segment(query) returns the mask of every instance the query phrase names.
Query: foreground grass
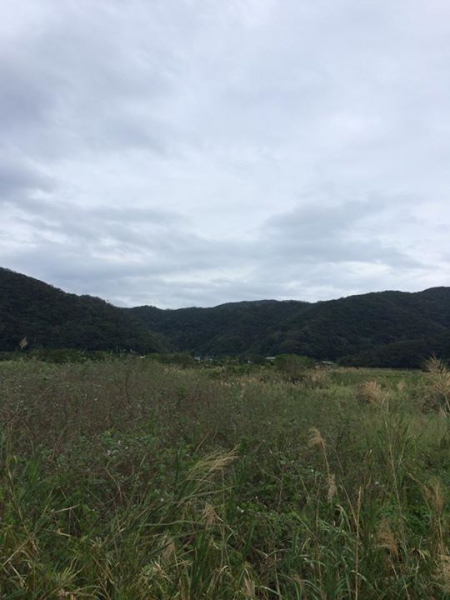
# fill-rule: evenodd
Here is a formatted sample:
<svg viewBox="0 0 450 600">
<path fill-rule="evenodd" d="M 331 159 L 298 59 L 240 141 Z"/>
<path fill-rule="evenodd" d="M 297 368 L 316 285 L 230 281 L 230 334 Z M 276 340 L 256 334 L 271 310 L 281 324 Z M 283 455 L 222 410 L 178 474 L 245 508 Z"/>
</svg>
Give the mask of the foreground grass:
<svg viewBox="0 0 450 600">
<path fill-rule="evenodd" d="M 0 363 L 0 598 L 5 599 L 208 599 L 417 599 L 450 597 L 449 513 L 447 504 L 450 479 L 450 424 L 446 409 L 446 373 L 439 369 L 430 374 L 356 370 L 308 373 L 294 385 L 266 366 L 243 373 L 224 368 L 181 370 L 149 360 L 125 360 L 60 366 L 32 362 Z"/>
</svg>

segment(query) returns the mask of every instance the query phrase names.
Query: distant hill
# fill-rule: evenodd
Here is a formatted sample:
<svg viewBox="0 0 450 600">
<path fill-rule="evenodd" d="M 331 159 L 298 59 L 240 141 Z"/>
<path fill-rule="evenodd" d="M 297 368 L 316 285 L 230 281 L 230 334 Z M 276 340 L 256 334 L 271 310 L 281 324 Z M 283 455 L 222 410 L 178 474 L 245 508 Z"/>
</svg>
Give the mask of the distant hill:
<svg viewBox="0 0 450 600">
<path fill-rule="evenodd" d="M 17 350 L 20 340 L 26 337 L 31 349 L 49 348 L 53 349 L 68 348 L 91 350 L 133 350 L 141 352 L 159 351 L 166 348 L 161 336 L 153 334 L 130 314 L 98 298 L 69 294 L 40 281 L 0 267 L 0 351 Z"/>
<path fill-rule="evenodd" d="M 204 355 L 227 355 L 250 354 L 275 355 L 283 353 L 297 353 L 318 359 L 337 360 L 350 364 L 416 367 L 433 352 L 450 358 L 450 288 L 441 287 L 413 293 L 391 291 L 359 295 L 325 302 L 309 303 L 293 301 L 267 301 L 226 304 L 212 308 L 190 308 L 175 310 L 161 310 L 154 307 L 139 307 L 127 310 L 137 317 L 150 329 L 161 333 L 168 337 L 179 350 L 185 350 Z"/>
<path fill-rule="evenodd" d="M 295 353 L 323 360 L 340 361 L 344 364 L 373 366 L 416 367 L 433 353 L 442 358 L 450 358 L 450 288 L 442 287 L 415 293 L 392 291 L 372 293 L 316 303 L 268 300 L 222 304 L 213 308 L 191 308 L 164 310 L 149 306 L 127 309 L 117 308 L 98 298 L 69 294 L 35 279 L 0 268 L 0 350 L 14 350 L 25 336 L 31 348 L 74 348 L 92 350 L 132 349 L 138 352 L 185 351 L 203 356 L 272 355 Z"/>
<path fill-rule="evenodd" d="M 293 351 L 289 341 L 279 329 L 281 325 L 292 319 L 297 319 L 310 305 L 304 302 L 267 300 L 263 301 L 228 303 L 212 308 L 189 308 L 173 310 L 165 310 L 144 306 L 126 310 L 139 319 L 149 328 L 159 332 L 168 337 L 179 350 L 185 350 L 200 354 L 216 356 L 249 353 L 270 354 L 277 347 L 279 353 Z"/>
</svg>

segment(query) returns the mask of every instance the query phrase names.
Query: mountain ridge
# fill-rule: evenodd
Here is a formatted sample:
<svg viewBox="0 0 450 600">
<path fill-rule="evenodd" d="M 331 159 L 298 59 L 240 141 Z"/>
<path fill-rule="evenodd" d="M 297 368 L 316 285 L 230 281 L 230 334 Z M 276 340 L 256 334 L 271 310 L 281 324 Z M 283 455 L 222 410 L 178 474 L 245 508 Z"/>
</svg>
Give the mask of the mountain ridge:
<svg viewBox="0 0 450 600">
<path fill-rule="evenodd" d="M 450 333 L 450 289 L 441 286 L 417 292 L 390 291 L 361 294 L 332 300 L 309 303 L 294 300 L 261 302 L 231 303 L 210 308 L 186 308 L 167 311 L 153 307 L 138 307 L 128 310 L 154 331 L 158 331 L 169 338 L 178 349 L 201 354 L 218 355 L 299 353 L 319 359 L 339 360 L 355 364 L 359 355 L 364 355 L 361 362 L 374 363 L 380 348 L 387 348 L 391 344 L 404 343 L 404 355 L 397 362 L 402 365 L 416 366 L 427 353 L 427 347 L 416 357 L 408 355 L 408 342 L 415 348 L 420 341 L 421 348 L 427 339 L 430 355 L 436 347 L 442 349 L 445 336 Z"/>
<path fill-rule="evenodd" d="M 433 353 L 450 358 L 450 287 L 438 286 L 415 292 L 388 291 L 372 292 L 319 302 L 268 299 L 224 303 L 214 307 L 198 308 L 163 309 L 152 306 L 118 308 L 99 298 L 70 294 L 41 281 L 0 267 L 0 350 L 15 350 L 24 337 L 32 348 L 80 348 L 90 350 L 131 350 L 147 353 L 173 350 L 208 356 L 271 355 L 294 353 L 309 356 L 316 359 L 340 361 L 344 364 L 379 366 L 418 366 L 422 360 Z"/>
<path fill-rule="evenodd" d="M 68 348 L 94 350 L 136 350 L 142 352 L 158 351 L 166 348 L 159 336 L 151 333 L 130 315 L 101 299 L 93 296 L 70 294 L 37 279 L 20 274 L 8 269 L 0 268 L 0 351 L 9 351 L 17 349 L 21 339 L 26 339 L 26 344 L 31 348 Z"/>
</svg>

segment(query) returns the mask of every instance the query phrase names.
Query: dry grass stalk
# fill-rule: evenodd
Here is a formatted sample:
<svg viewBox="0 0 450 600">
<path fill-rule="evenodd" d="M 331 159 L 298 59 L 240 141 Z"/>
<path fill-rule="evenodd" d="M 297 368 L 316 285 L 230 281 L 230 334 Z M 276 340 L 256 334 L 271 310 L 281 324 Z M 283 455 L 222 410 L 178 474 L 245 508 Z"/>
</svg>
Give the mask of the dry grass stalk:
<svg viewBox="0 0 450 600">
<path fill-rule="evenodd" d="M 396 387 L 399 392 L 403 392 L 406 388 L 406 384 L 405 380 L 402 379 L 398 381 Z"/>
<path fill-rule="evenodd" d="M 436 576 L 436 578 L 442 590 L 446 594 L 450 594 L 450 556 L 446 554 L 442 554 L 439 558 L 438 566 Z"/>
<path fill-rule="evenodd" d="M 425 369 L 427 373 L 433 374 L 437 374 L 444 373 L 448 371 L 446 366 L 444 362 L 439 359 L 435 356 L 433 356 L 425 362 Z"/>
<path fill-rule="evenodd" d="M 210 455 L 198 461 L 192 468 L 188 476 L 188 480 L 201 481 L 207 481 L 214 475 L 218 473 L 222 473 L 226 467 L 228 467 L 236 458 L 237 455 L 236 448 L 226 453 L 218 452 L 211 453 Z"/>
<path fill-rule="evenodd" d="M 328 483 L 328 487 L 327 498 L 329 502 L 333 502 L 332 501 L 337 494 L 338 491 L 335 478 L 335 474 L 330 474 L 332 475 L 329 475 L 327 483 Z"/>
<path fill-rule="evenodd" d="M 380 525 L 377 536 L 379 547 L 386 550 L 392 559 L 397 560 L 399 555 L 398 542 L 395 535 L 392 530 L 388 521 L 387 520 L 383 520 Z"/>
<path fill-rule="evenodd" d="M 214 508 L 210 503 L 206 503 L 204 508 L 202 512 L 203 519 L 206 526 L 208 528 L 212 527 L 217 524 L 222 522 L 222 520 L 217 513 Z"/>
<path fill-rule="evenodd" d="M 162 561 L 165 564 L 169 563 L 171 559 L 175 556 L 176 552 L 176 548 L 173 539 L 169 538 L 168 537 L 165 541 L 164 548 L 161 555 Z"/>
<path fill-rule="evenodd" d="M 317 427 L 313 427 L 309 429 L 310 435 L 308 442 L 308 446 L 310 447 L 319 446 L 325 451 L 326 445 L 325 441 Z"/>
<path fill-rule="evenodd" d="M 431 508 L 432 508 L 436 515 L 441 516 L 443 511 L 445 500 L 441 482 L 436 479 L 429 484 L 425 489 L 425 494 L 429 504 Z"/>
<path fill-rule="evenodd" d="M 442 361 L 435 357 L 431 357 L 425 364 L 425 368 L 427 372 L 426 396 L 423 405 L 423 410 L 428 411 L 434 411 L 438 412 L 442 411 L 446 414 L 450 414 L 450 372 L 446 364 Z"/>
<path fill-rule="evenodd" d="M 252 599 L 256 598 L 256 586 L 254 581 L 247 573 L 244 575 L 243 588 L 244 597 Z"/>
<path fill-rule="evenodd" d="M 447 556 L 447 550 L 445 542 L 444 525 L 443 520 L 445 504 L 444 490 L 441 483 L 438 479 L 433 479 L 428 485 L 423 486 L 424 492 L 424 497 L 430 511 L 431 521 L 431 532 L 434 546 L 434 550 L 439 556 Z"/>
<path fill-rule="evenodd" d="M 367 381 L 360 385 L 358 396 L 359 400 L 362 404 L 377 406 L 383 406 L 386 402 L 388 398 L 388 392 L 382 388 L 380 384 L 376 381 Z"/>
<path fill-rule="evenodd" d="M 322 452 L 326 468 L 327 478 L 327 497 L 330 502 L 337 493 L 337 489 L 335 481 L 335 475 L 331 473 L 331 471 L 327 453 L 326 442 L 318 428 L 313 427 L 309 429 L 310 435 L 308 442 L 308 446 L 311 448 L 317 446 L 319 446 Z"/>
</svg>

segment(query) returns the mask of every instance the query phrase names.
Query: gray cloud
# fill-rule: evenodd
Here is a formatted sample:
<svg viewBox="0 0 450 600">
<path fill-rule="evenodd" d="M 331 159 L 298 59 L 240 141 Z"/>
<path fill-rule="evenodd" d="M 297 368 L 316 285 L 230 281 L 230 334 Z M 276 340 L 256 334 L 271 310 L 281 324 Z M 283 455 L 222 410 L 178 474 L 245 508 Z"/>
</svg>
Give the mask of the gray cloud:
<svg viewBox="0 0 450 600">
<path fill-rule="evenodd" d="M 316 198 L 317 205 L 313 200 L 293 211 L 273 218 L 266 225 L 267 236 L 265 238 L 271 256 L 282 262 L 283 257 L 290 257 L 299 264 L 324 262 L 335 263 L 355 262 L 368 263 L 383 263 L 392 266 L 411 267 L 417 262 L 394 246 L 382 242 L 377 236 L 371 223 L 373 218 L 378 219 L 387 209 L 391 222 L 396 218 L 389 209 L 388 201 L 379 199 L 375 202 L 359 202 L 350 200 L 341 204 L 330 205 L 319 203 Z"/>
<path fill-rule="evenodd" d="M 2 265 L 34 275 L 70 291 L 96 294 L 121 304 L 151 303 L 163 306 L 204 305 L 256 297 L 320 299 L 394 287 L 411 290 L 450 282 L 448 229 L 450 217 L 448 174 L 450 115 L 450 7 L 442 0 L 429 0 L 426 12 L 422 2 L 333 0 L 307 2 L 263 0 L 193 3 L 188 0 L 114 1 L 24 0 L 23 4 L 6 6 L 0 28 L 0 247 Z"/>
<path fill-rule="evenodd" d="M 50 192 L 53 187 L 52 179 L 40 173 L 31 166 L 20 160 L 13 161 L 8 157 L 3 156 L 0 161 L 0 203 L 10 202 L 20 200 L 20 195 L 25 194 L 25 198 L 31 192 L 35 191 L 44 192 Z"/>
</svg>

